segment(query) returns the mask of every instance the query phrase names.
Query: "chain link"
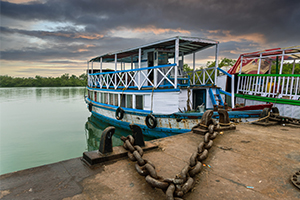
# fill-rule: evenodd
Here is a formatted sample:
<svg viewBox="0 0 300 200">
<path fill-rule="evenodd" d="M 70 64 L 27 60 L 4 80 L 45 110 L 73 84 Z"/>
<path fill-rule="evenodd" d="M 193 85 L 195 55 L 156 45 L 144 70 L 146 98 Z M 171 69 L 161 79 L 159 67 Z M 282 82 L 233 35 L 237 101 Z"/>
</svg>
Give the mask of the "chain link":
<svg viewBox="0 0 300 200">
<path fill-rule="evenodd" d="M 137 145 L 134 145 L 134 139 L 130 134 L 126 137 L 122 136 L 121 139 L 124 143 L 123 146 L 128 152 L 128 156 L 131 161 L 136 161 L 135 167 L 137 172 L 141 175 L 145 177 L 146 182 L 150 184 L 152 187 L 161 189 L 165 192 L 167 200 L 180 199 L 193 188 L 196 182 L 194 178 L 197 174 L 201 172 L 203 164 L 202 163 L 208 156 L 208 150 L 213 146 L 213 140 L 217 137 L 218 133 L 214 131 L 215 127 L 219 124 L 213 123 L 207 126 L 208 130 L 204 137 L 204 141 L 200 142 L 198 146 L 196 151 L 192 154 L 189 160 L 189 164 L 184 167 L 179 174 L 176 174 L 174 178 L 165 178 L 158 176 L 154 165 L 149 161 L 143 158 L 143 151 L 141 147 Z"/>
</svg>

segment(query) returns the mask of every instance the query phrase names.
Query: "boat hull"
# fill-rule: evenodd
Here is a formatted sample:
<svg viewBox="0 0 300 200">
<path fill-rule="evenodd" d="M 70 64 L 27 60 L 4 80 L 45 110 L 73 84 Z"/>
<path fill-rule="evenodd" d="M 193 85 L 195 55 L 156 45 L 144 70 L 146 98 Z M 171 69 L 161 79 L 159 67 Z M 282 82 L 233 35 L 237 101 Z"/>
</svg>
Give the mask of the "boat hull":
<svg viewBox="0 0 300 200">
<path fill-rule="evenodd" d="M 273 105 L 272 103 L 266 103 L 268 104 L 264 104 L 254 105 L 246 106 L 234 108 L 232 108 L 232 111 L 238 111 L 253 110 L 264 110 L 262 109 L 267 108 L 271 109 Z"/>
<path fill-rule="evenodd" d="M 192 128 L 199 123 L 202 117 L 203 113 L 183 113 L 161 114 L 153 114 L 157 121 L 157 126 L 154 128 L 150 128 L 145 124 L 146 117 L 152 112 L 148 111 L 141 110 L 137 111 L 136 109 L 121 108 L 124 110 L 124 115 L 122 119 L 118 120 L 116 117 L 116 112 L 118 107 L 110 105 L 98 103 L 91 100 L 87 98 L 86 101 L 92 115 L 100 120 L 112 125 L 126 130 L 130 130 L 129 124 L 133 123 L 141 127 L 145 136 L 152 138 L 159 138 L 166 137 L 182 133 L 191 131 Z M 229 111 L 228 113 L 230 118 L 240 118 L 259 117 L 261 110 L 256 110 L 254 111 Z M 214 112 L 212 117 L 218 120 L 219 116 L 218 112 Z"/>
<path fill-rule="evenodd" d="M 281 116 L 284 116 L 293 118 L 300 119 L 300 100 L 298 104 L 299 105 L 296 105 L 280 103 L 273 102 L 273 107 L 277 107 Z M 247 106 L 258 105 L 265 103 L 267 103 L 267 101 L 261 101 L 249 99 L 238 97 L 236 99 L 238 104 L 239 103 L 243 103 Z"/>
</svg>

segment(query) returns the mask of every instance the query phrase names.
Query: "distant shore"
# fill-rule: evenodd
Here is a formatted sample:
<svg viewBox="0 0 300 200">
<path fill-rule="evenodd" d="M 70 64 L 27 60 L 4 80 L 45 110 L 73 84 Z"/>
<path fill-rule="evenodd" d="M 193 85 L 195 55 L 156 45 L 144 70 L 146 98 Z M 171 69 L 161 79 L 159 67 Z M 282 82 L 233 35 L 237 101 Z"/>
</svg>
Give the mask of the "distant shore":
<svg viewBox="0 0 300 200">
<path fill-rule="evenodd" d="M 21 77 L 23 78 L 17 77 L 13 77 L 6 75 L 1 75 L 0 78 L 0 87 L 63 87 L 82 86 L 86 86 L 87 76 L 86 74 L 81 74 L 81 75 L 77 77 L 76 75 L 63 74 L 62 76 L 58 77 L 46 77 L 38 76 L 38 75 L 33 78 L 31 77 L 27 78 Z"/>
</svg>

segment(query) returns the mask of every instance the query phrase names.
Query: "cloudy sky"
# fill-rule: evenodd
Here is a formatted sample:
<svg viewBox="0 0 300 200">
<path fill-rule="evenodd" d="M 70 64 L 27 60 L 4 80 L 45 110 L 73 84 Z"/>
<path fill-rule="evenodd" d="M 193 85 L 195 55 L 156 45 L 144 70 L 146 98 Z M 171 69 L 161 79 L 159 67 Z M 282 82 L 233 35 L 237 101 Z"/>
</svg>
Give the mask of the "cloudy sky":
<svg viewBox="0 0 300 200">
<path fill-rule="evenodd" d="M 237 59 L 239 54 L 262 49 L 300 45 L 300 0 L 145 0 L 37 0 L 33 1 L 23 0 L 1 0 L 1 28 L 0 41 L 1 47 L 0 74 L 18 77 L 32 77 L 36 75 L 47 76 L 59 76 L 66 73 L 79 75 L 83 73 L 86 67 L 86 61 L 98 55 L 113 51 L 134 47 L 142 44 L 164 39 L 179 35 L 200 37 L 220 41 L 220 57 Z M 212 58 L 197 56 L 198 64 L 204 64 Z"/>
</svg>

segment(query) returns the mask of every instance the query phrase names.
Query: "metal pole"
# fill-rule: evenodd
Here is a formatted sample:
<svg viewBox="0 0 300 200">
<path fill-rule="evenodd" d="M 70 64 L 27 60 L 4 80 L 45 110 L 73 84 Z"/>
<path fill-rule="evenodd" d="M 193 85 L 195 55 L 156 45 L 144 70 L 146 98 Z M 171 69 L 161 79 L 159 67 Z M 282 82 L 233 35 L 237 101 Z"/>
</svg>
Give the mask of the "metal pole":
<svg viewBox="0 0 300 200">
<path fill-rule="evenodd" d="M 231 81 L 231 105 L 233 109 L 235 107 L 234 96 L 234 74 L 232 74 Z"/>
<path fill-rule="evenodd" d="M 115 71 L 117 71 L 117 54 L 115 54 Z"/>
<path fill-rule="evenodd" d="M 215 63 L 215 75 L 214 80 L 215 84 L 214 82 L 215 85 L 217 81 L 217 75 L 218 61 L 218 43 L 216 44 L 216 48 Z"/>
<path fill-rule="evenodd" d="M 258 68 L 257 73 L 258 74 L 260 74 L 261 63 L 262 57 L 262 52 L 260 55 Z"/>
<path fill-rule="evenodd" d="M 87 83 L 89 87 L 89 78 L 90 80 L 89 75 L 89 61 L 87 61 Z"/>
<path fill-rule="evenodd" d="M 174 79 L 175 78 L 174 82 L 175 86 L 176 89 L 177 87 L 177 81 L 178 69 L 179 53 L 179 39 L 178 37 L 175 41 L 175 58 L 174 60 L 176 65 L 175 66 L 175 75 Z"/>
<path fill-rule="evenodd" d="M 102 56 L 100 59 L 100 73 L 102 73 Z"/>
<path fill-rule="evenodd" d="M 114 86 L 116 90 L 117 80 L 116 73 L 114 73 Z M 115 71 L 117 71 L 117 54 L 115 54 Z"/>
<path fill-rule="evenodd" d="M 139 52 L 138 63 L 138 67 L 140 70 L 141 66 L 141 48 L 139 48 Z M 141 77 L 140 78 L 140 74 L 141 76 L 140 71 L 138 71 L 138 88 L 140 85 L 140 79 Z"/>
<path fill-rule="evenodd" d="M 294 74 L 295 64 L 296 59 L 294 59 L 293 65 L 292 74 Z"/>
<path fill-rule="evenodd" d="M 91 72 L 93 73 L 93 62 L 92 60 Z"/>
<path fill-rule="evenodd" d="M 131 69 L 133 69 L 133 55 L 131 55 Z"/>
<path fill-rule="evenodd" d="M 281 62 L 279 74 L 282 74 L 282 71 L 284 58 L 285 51 L 283 51 Z"/>
<path fill-rule="evenodd" d="M 238 77 L 237 93 L 239 93 L 240 89 L 240 84 L 242 77 Z M 240 65 L 239 74 L 241 74 L 242 70 L 242 64 L 243 56 L 241 56 L 240 61 Z"/>
<path fill-rule="evenodd" d="M 193 52 L 193 85 L 195 85 L 195 52 Z"/>
<path fill-rule="evenodd" d="M 258 67 L 257 74 L 260 74 L 261 65 L 262 57 L 262 53 L 260 53 L 259 63 Z M 256 95 L 258 86 L 258 77 L 259 79 L 258 75 L 256 78 L 255 91 L 254 95 Z"/>
<path fill-rule="evenodd" d="M 282 70 L 283 66 L 284 58 L 285 51 L 283 51 L 282 54 L 281 62 L 279 74 L 282 74 Z M 277 85 L 278 83 L 277 88 L 277 95 L 279 93 L 279 89 L 281 80 L 281 77 L 279 77 L 278 80 Z M 283 89 L 281 92 L 282 94 Z"/>
<path fill-rule="evenodd" d="M 241 74 L 242 70 L 242 66 L 243 62 L 242 64 L 243 60 L 243 56 L 241 56 L 240 67 L 239 74 Z"/>
</svg>

